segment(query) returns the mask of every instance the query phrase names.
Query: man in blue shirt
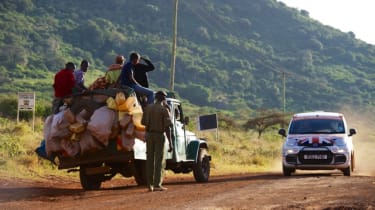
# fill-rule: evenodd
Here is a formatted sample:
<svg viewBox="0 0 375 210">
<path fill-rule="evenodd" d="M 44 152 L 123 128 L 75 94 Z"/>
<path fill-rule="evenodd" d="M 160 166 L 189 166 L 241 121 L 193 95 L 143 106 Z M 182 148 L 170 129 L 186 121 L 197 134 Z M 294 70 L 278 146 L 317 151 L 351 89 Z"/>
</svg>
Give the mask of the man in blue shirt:
<svg viewBox="0 0 375 210">
<path fill-rule="evenodd" d="M 134 91 L 138 94 L 143 94 L 147 96 L 147 103 L 149 104 L 153 104 L 154 102 L 154 91 L 148 88 L 142 86 L 135 80 L 134 76 L 134 72 L 135 66 L 139 63 L 140 59 L 140 55 L 134 52 L 130 54 L 130 58 L 128 62 L 124 65 L 121 72 L 120 77 L 121 86 L 127 86 L 134 89 Z"/>
</svg>

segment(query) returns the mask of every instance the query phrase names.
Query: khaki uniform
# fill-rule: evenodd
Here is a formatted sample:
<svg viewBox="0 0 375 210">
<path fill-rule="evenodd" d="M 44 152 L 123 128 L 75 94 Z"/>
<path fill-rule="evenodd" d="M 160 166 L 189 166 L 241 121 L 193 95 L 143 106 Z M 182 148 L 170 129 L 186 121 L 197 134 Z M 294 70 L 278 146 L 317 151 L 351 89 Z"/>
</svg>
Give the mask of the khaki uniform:
<svg viewBox="0 0 375 210">
<path fill-rule="evenodd" d="M 164 168 L 163 166 L 164 156 L 164 150 L 165 138 L 164 134 L 165 128 L 172 124 L 169 111 L 159 102 L 157 103 L 148 105 L 145 110 L 143 114 L 142 120 L 142 124 L 146 126 L 146 138 L 147 152 L 146 171 L 148 184 L 149 188 L 157 188 L 161 187 L 162 181 L 162 176 Z"/>
</svg>

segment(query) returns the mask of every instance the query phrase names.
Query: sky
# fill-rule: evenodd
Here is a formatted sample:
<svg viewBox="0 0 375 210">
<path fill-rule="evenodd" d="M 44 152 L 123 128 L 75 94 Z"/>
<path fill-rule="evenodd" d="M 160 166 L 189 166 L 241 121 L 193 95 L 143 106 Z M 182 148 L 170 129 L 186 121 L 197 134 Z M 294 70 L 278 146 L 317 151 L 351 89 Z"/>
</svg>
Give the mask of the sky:
<svg viewBox="0 0 375 210">
<path fill-rule="evenodd" d="M 375 29 L 374 25 L 375 15 L 374 8 L 375 10 L 375 0 L 277 0 L 283 2 L 290 7 L 299 9 L 303 9 L 309 12 L 309 17 L 315 19 L 325 25 L 329 25 L 344 32 L 348 32 L 351 31 L 355 34 L 357 39 L 360 39 L 368 43 L 375 45 Z"/>
</svg>

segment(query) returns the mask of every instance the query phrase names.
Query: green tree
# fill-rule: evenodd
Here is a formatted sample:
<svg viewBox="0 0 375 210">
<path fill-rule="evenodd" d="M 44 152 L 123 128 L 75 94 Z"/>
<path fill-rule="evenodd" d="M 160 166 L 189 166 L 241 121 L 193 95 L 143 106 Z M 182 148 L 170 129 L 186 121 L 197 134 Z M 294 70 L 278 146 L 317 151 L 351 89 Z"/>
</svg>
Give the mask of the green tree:
<svg viewBox="0 0 375 210">
<path fill-rule="evenodd" d="M 250 119 L 244 124 L 244 128 L 248 130 L 249 129 L 253 129 L 257 131 L 258 133 L 258 138 L 260 138 L 263 132 L 268 128 L 274 125 L 281 124 L 286 124 L 287 122 L 285 118 L 286 114 L 285 114 L 278 112 L 267 110 L 264 110 L 260 111 L 258 116 Z"/>
</svg>

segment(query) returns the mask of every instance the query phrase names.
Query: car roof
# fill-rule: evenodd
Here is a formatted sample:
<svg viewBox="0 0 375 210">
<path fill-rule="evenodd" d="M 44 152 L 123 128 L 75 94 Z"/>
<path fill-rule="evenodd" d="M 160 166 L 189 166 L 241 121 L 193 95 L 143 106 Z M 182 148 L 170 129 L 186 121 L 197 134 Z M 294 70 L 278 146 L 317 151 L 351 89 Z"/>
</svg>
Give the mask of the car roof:
<svg viewBox="0 0 375 210">
<path fill-rule="evenodd" d="M 307 112 L 294 114 L 293 118 L 297 118 L 314 117 L 320 118 L 318 117 L 334 117 L 334 118 L 338 117 L 342 118 L 343 116 L 343 114 L 342 113 L 332 112 L 319 111 L 315 111 L 313 112 Z"/>
</svg>

